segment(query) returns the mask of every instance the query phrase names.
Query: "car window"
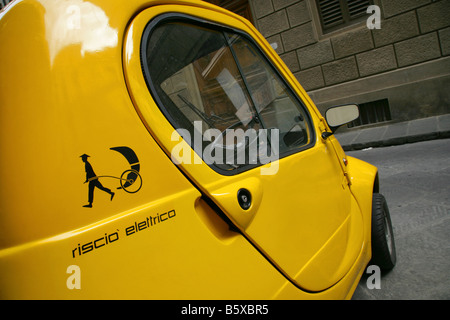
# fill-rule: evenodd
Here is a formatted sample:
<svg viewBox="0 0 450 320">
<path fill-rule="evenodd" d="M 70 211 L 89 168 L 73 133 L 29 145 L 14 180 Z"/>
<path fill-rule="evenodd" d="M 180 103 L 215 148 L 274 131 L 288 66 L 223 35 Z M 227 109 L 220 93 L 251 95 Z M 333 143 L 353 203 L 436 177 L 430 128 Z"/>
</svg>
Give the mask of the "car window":
<svg viewBox="0 0 450 320">
<path fill-rule="evenodd" d="M 151 30 L 144 38 L 142 52 L 143 56 L 144 72 L 151 91 L 160 108 L 175 128 L 195 150 L 200 152 L 203 160 L 218 171 L 239 172 L 251 167 L 266 163 L 301 149 L 311 144 L 313 136 L 308 115 L 305 109 L 255 44 L 240 34 L 190 22 L 170 20 L 151 26 Z M 193 139 L 198 135 L 202 139 Z"/>
<path fill-rule="evenodd" d="M 290 92 L 282 80 L 277 74 L 267 60 L 253 44 L 240 35 L 229 35 L 230 41 L 232 48 L 235 53 L 248 87 L 254 105 L 265 128 L 277 128 L 279 131 L 279 137 L 280 155 L 310 143 L 311 135 L 307 120 L 307 115 L 304 109 L 299 102 Z"/>
</svg>

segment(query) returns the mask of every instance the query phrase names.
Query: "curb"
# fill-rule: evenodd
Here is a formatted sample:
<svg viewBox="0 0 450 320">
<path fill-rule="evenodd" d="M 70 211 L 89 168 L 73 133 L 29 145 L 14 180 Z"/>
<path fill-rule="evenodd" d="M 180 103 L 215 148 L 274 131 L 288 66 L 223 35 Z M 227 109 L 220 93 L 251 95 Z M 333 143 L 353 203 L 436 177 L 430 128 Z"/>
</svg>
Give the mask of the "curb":
<svg viewBox="0 0 450 320">
<path fill-rule="evenodd" d="M 408 136 L 376 141 L 371 141 L 363 143 L 356 142 L 351 144 L 342 144 L 342 148 L 346 151 L 355 151 L 370 148 L 386 147 L 400 145 L 410 143 L 421 142 L 425 141 L 450 138 L 450 131 L 445 131 L 443 132 L 436 132 L 427 134 Z"/>
<path fill-rule="evenodd" d="M 336 137 L 345 151 L 354 151 L 368 148 L 385 147 L 410 143 L 439 139 L 443 139 L 450 138 L 450 114 L 397 123 L 389 124 L 382 126 L 370 128 L 363 128 L 358 130 L 354 130 L 336 134 Z"/>
</svg>

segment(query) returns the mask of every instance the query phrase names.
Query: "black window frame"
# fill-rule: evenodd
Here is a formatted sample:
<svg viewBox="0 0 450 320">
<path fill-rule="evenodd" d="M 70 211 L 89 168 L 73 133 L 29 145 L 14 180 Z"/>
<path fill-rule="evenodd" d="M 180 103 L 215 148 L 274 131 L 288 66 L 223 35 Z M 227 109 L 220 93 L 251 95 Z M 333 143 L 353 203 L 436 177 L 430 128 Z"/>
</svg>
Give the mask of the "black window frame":
<svg viewBox="0 0 450 320">
<path fill-rule="evenodd" d="M 267 61 L 284 85 L 289 93 L 299 104 L 306 117 L 305 121 L 310 129 L 310 142 L 307 144 L 297 149 L 285 152 L 279 154 L 278 160 L 303 151 L 313 148 L 316 144 L 317 133 L 311 116 L 311 112 L 304 102 L 292 88 L 290 84 L 281 73 L 279 69 L 274 65 L 272 61 L 251 36 L 241 30 L 220 24 L 216 22 L 181 13 L 172 12 L 168 12 L 159 15 L 151 19 L 145 26 L 140 45 L 140 56 L 142 72 L 148 89 L 157 106 L 175 130 L 184 128 L 178 125 L 178 121 L 174 119 L 166 108 L 165 104 L 157 93 L 158 91 L 151 79 L 148 63 L 145 63 L 147 56 L 147 47 L 152 33 L 161 23 L 172 22 L 188 23 L 197 26 L 225 33 L 233 33 L 243 37 L 254 45 L 261 55 Z M 222 169 L 214 165 L 208 165 L 211 169 L 220 174 L 226 176 L 232 176 L 262 166 L 262 164 L 247 164 L 232 170 L 228 170 Z M 193 144 L 188 143 L 194 152 L 195 152 Z M 247 83 L 245 88 L 248 90 Z M 239 64 L 236 60 L 238 67 L 239 69 Z"/>
<path fill-rule="evenodd" d="M 356 11 L 353 15 L 349 7 L 349 0 L 320 0 L 315 0 L 317 10 L 323 33 L 329 33 L 359 22 L 363 20 L 367 14 L 367 7 L 374 4 L 374 0 L 350 0 L 354 2 L 367 2 L 359 4 L 364 6 L 365 10 L 361 11 L 356 10 Z M 326 18 L 323 11 L 326 6 L 328 10 L 334 4 L 336 10 L 339 5 L 339 16 L 336 16 L 336 12 L 334 10 L 334 19 L 331 18 L 331 11 L 329 11 L 330 15 Z M 329 20 L 331 21 L 324 21 Z"/>
</svg>

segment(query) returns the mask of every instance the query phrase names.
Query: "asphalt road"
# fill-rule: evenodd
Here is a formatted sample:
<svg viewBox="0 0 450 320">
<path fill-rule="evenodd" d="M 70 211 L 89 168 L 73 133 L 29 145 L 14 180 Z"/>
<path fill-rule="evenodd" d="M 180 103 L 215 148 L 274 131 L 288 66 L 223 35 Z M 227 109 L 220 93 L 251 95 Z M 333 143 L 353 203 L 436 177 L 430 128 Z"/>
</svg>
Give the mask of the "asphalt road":
<svg viewBox="0 0 450 320">
<path fill-rule="evenodd" d="M 354 300 L 369 300 L 374 299 L 381 300 L 394 299 L 403 300 L 418 299 L 435 300 L 450 299 L 450 139 L 445 139 L 388 147 L 349 152 L 347 154 L 376 165 L 379 170 L 381 193 L 385 195 L 389 206 L 393 224 L 397 253 L 397 266 L 390 272 L 381 276 L 380 289 L 370 288 L 373 283 L 375 273 L 366 273 L 361 280 L 353 297 Z"/>
</svg>

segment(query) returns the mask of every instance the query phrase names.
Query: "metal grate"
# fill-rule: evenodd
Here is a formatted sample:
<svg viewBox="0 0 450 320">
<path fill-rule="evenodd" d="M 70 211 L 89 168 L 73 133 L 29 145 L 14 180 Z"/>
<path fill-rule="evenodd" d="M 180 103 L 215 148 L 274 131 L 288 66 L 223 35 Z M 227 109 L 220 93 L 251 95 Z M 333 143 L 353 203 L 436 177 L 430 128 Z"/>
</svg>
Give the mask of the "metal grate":
<svg viewBox="0 0 450 320">
<path fill-rule="evenodd" d="M 367 10 L 367 9 L 371 4 L 369 0 L 348 0 L 347 5 L 348 3 L 348 9 L 350 18 L 353 19 L 357 18 L 366 14 Z"/>
<path fill-rule="evenodd" d="M 342 12 L 341 5 L 339 1 L 333 0 L 319 0 L 318 2 L 320 14 L 323 26 L 327 28 L 344 23 L 344 21 Z"/>
<path fill-rule="evenodd" d="M 348 125 L 349 128 L 354 127 L 382 122 L 392 120 L 390 110 L 389 103 L 388 99 L 384 99 L 376 101 L 360 104 L 359 105 L 360 113 L 360 117 Z"/>
<path fill-rule="evenodd" d="M 316 2 L 323 30 L 325 31 L 329 31 L 338 27 L 344 26 L 361 17 L 366 15 L 367 8 L 372 4 L 373 4 L 373 0 L 316 0 Z"/>
</svg>

